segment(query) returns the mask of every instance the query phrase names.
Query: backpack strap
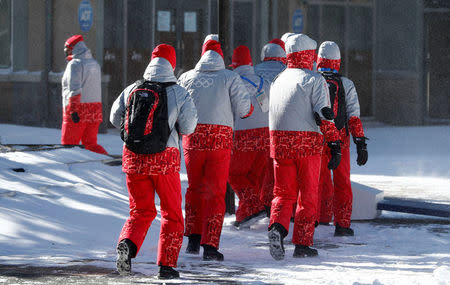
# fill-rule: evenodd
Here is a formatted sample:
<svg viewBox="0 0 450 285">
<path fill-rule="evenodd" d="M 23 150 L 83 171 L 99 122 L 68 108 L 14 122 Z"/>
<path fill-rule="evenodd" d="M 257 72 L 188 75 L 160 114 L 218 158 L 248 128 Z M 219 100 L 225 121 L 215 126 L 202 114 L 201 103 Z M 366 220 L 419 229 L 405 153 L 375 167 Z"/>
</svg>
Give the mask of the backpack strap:
<svg viewBox="0 0 450 285">
<path fill-rule="evenodd" d="M 260 78 L 260 83 L 258 87 L 253 81 L 252 81 L 246 77 L 244 76 L 240 76 L 241 78 L 249 83 L 257 89 L 257 92 L 260 92 L 263 86 L 264 80 L 261 76 L 257 76 Z"/>
</svg>

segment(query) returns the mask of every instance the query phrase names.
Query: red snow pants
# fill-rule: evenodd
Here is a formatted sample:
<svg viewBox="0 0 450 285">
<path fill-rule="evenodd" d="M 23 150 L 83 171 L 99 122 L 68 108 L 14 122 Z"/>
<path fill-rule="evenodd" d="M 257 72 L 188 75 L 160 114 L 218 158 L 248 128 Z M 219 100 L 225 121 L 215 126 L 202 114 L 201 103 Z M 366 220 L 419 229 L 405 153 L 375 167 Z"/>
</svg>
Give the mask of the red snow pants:
<svg viewBox="0 0 450 285">
<path fill-rule="evenodd" d="M 64 145 L 78 145 L 81 141 L 85 148 L 91 151 L 102 154 L 107 154 L 106 150 L 102 146 L 97 143 L 97 139 L 98 129 L 101 122 L 92 123 L 88 123 L 82 122 L 76 123 L 68 121 L 63 121 L 62 125 L 61 134 L 61 143 Z"/>
<path fill-rule="evenodd" d="M 331 171 L 326 167 L 331 157 L 330 150 L 326 145 L 323 150 L 322 157 L 321 169 L 319 187 L 319 193 L 318 216 L 319 222 L 327 223 L 331 222 L 332 217 L 334 213 L 334 224 L 338 223 L 342 227 L 350 228 L 352 208 L 352 198 L 353 200 L 350 178 L 350 159 L 349 148 L 342 148 L 341 152 L 342 154 L 340 164 L 333 172 L 333 177 L 331 177 Z"/>
<path fill-rule="evenodd" d="M 272 201 L 270 220 L 270 226 L 274 223 L 280 223 L 288 232 L 294 204 L 297 203 L 295 213 L 292 243 L 301 245 L 312 246 L 317 212 L 318 187 L 321 158 L 321 154 L 315 155 L 293 159 L 274 159 L 274 176 L 275 180 L 274 191 L 274 197 Z"/>
<path fill-rule="evenodd" d="M 192 234 L 201 234 L 201 245 L 210 245 L 219 249 L 220 238 L 225 212 L 225 199 L 226 187 L 229 171 L 231 149 L 207 150 L 184 149 L 184 154 L 188 179 L 188 186 L 185 198 L 185 225 L 186 223 L 185 233 L 186 237 Z"/>
<path fill-rule="evenodd" d="M 182 244 L 184 227 L 181 202 L 182 201 L 180 180 L 178 172 L 164 175 L 153 175 L 131 174 L 126 174 L 126 181 L 129 194 L 130 212 L 130 216 L 125 223 L 123 227 L 119 238 L 119 242 L 126 238 L 131 240 L 137 247 L 138 253 L 143 243 L 148 230 L 157 213 L 154 200 L 156 191 L 160 199 L 161 219 L 161 226 L 158 247 L 157 264 L 167 266 L 176 267 L 179 254 Z"/>
<path fill-rule="evenodd" d="M 262 187 L 261 186 L 260 199 L 261 203 L 265 206 L 270 207 L 273 198 L 274 178 L 274 170 L 273 165 L 274 163 L 272 158 L 268 157 L 268 162 L 266 166 L 264 177 L 264 181 Z M 269 156 L 269 154 L 266 155 Z"/>
<path fill-rule="evenodd" d="M 229 176 L 228 181 L 239 199 L 239 205 L 236 211 L 236 221 L 240 221 L 254 214 L 256 214 L 264 210 L 264 206 L 260 200 L 260 194 L 262 190 L 263 183 L 269 157 L 267 152 L 263 151 L 244 151 L 233 150 L 231 157 Z"/>
</svg>

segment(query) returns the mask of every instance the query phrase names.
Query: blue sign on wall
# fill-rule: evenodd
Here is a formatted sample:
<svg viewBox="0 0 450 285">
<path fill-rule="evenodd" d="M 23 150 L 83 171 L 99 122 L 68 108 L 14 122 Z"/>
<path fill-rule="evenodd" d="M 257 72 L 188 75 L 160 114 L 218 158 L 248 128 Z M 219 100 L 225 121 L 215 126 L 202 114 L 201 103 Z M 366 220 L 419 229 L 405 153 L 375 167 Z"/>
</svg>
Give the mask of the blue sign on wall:
<svg viewBox="0 0 450 285">
<path fill-rule="evenodd" d="M 293 23 L 293 32 L 296 33 L 302 33 L 304 24 L 303 18 L 303 14 L 301 9 L 298 9 L 294 11 L 292 19 Z"/>
<path fill-rule="evenodd" d="M 91 4 L 89 0 L 82 0 L 79 6 L 78 13 L 78 19 L 80 27 L 80 29 L 84 32 L 88 32 L 92 26 L 93 22 L 93 10 Z"/>
</svg>

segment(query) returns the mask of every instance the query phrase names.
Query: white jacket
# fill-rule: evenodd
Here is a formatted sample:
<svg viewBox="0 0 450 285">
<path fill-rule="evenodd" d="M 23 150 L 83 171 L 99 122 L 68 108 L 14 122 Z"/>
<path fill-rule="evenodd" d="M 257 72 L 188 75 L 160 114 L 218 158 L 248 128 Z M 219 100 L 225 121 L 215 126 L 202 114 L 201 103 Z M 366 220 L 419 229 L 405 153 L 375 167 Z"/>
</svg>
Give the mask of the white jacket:
<svg viewBox="0 0 450 285">
<path fill-rule="evenodd" d="M 186 89 L 176 84 L 166 88 L 168 102 L 169 126 L 171 130 L 170 136 L 166 147 L 175 147 L 179 149 L 179 135 L 174 125 L 178 122 L 178 128 L 181 134 L 190 134 L 194 132 L 197 122 L 197 112 L 193 101 Z M 147 80 L 157 82 L 176 82 L 176 77 L 174 76 L 171 64 L 165 58 L 155 58 L 150 63 L 146 69 L 143 77 Z M 126 107 L 126 103 L 131 92 L 135 88 L 135 83 L 134 83 L 126 87 L 115 101 L 111 109 L 110 120 L 115 127 L 120 129 L 120 124 L 121 118 L 125 115 Z"/>
<path fill-rule="evenodd" d="M 234 131 L 268 127 L 268 112 L 263 112 L 256 98 L 257 92 L 257 88 L 260 84 L 262 78 L 255 74 L 253 66 L 247 65 L 242 65 L 233 70 L 241 76 L 241 78 L 244 77 L 253 82 L 257 87 L 254 86 L 243 78 L 242 80 L 247 88 L 250 95 L 251 101 L 254 108 L 253 114 L 248 118 L 242 120 L 239 116 L 235 116 L 235 124 Z M 270 98 L 270 84 L 267 80 L 263 80 L 262 88 L 260 92 L 264 92 L 264 95 Z M 267 105 L 269 102 L 267 100 Z"/>
<path fill-rule="evenodd" d="M 283 71 L 286 67 L 282 62 L 278 61 L 263 61 L 255 66 L 254 69 L 256 74 L 262 77 L 269 82 L 273 82 L 273 81 L 278 74 Z"/>
<path fill-rule="evenodd" d="M 205 52 L 197 64 L 195 68 L 181 75 L 178 81 L 180 85 L 187 89 L 194 100 L 198 115 L 198 123 L 203 124 L 227 126 L 232 128 L 234 124 L 233 119 L 233 113 L 240 117 L 244 117 L 248 115 L 251 110 L 251 103 L 248 91 L 238 74 L 225 68 L 224 62 L 221 56 L 215 51 L 210 50 Z"/>
<path fill-rule="evenodd" d="M 319 128 L 314 117 L 314 112 L 318 113 L 322 120 L 326 120 L 323 116 L 321 110 L 325 107 L 330 107 L 329 93 L 326 81 L 320 74 L 307 69 L 291 68 L 286 68 L 277 78 L 272 84 L 270 91 L 269 130 L 303 131 L 314 132 L 320 132 Z"/>
<path fill-rule="evenodd" d="M 73 59 L 68 62 L 62 78 L 62 96 L 63 108 L 69 104 L 69 98 L 79 94 L 81 94 L 81 103 L 102 102 L 101 93 L 101 70 L 99 65 L 95 59 L 93 59 L 92 54 L 83 41 L 80 41 L 72 49 Z"/>
</svg>

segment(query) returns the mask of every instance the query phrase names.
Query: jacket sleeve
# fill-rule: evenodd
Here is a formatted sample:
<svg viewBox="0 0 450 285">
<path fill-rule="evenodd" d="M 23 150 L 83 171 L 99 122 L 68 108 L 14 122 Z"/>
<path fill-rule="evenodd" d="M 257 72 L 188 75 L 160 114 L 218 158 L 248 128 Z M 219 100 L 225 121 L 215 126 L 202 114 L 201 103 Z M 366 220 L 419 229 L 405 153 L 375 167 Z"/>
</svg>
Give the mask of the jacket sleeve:
<svg viewBox="0 0 450 285">
<path fill-rule="evenodd" d="M 240 77 L 237 73 L 230 71 L 230 79 L 231 83 L 229 87 L 229 91 L 230 99 L 233 111 L 241 118 L 245 118 L 249 117 L 252 113 L 254 109 L 253 105 L 251 104 L 250 95 L 247 88 L 242 81 Z"/>
<path fill-rule="evenodd" d="M 114 102 L 111 108 L 110 117 L 110 121 L 116 128 L 120 129 L 121 125 L 121 120 L 125 114 L 126 110 L 126 106 L 125 101 L 129 94 L 129 92 L 134 84 L 122 91 L 122 92 Z"/>
<path fill-rule="evenodd" d="M 180 87 L 178 92 L 181 94 L 180 98 L 182 99 L 177 120 L 178 130 L 181 134 L 185 135 L 189 135 L 195 131 L 198 119 L 197 112 L 195 105 L 191 96 L 184 88 Z"/>
<path fill-rule="evenodd" d="M 69 71 L 68 89 L 66 93 L 68 98 L 67 99 L 76 95 L 81 94 L 82 88 L 82 71 L 83 67 L 81 62 L 77 60 L 73 60 L 71 61 L 70 61 L 67 67 Z"/>
<path fill-rule="evenodd" d="M 360 107 L 357 94 L 356 89 L 353 82 L 347 78 L 343 77 L 342 80 L 345 92 L 346 109 L 348 117 L 354 117 L 352 116 L 360 117 Z"/>
<path fill-rule="evenodd" d="M 326 81 L 321 75 L 320 77 L 316 77 L 316 81 L 313 88 L 312 98 L 313 106 L 313 111 L 319 115 L 321 120 L 320 129 L 324 136 L 326 141 L 329 142 L 336 141 L 340 139 L 339 133 L 334 124 L 334 120 L 327 120 L 324 116 L 322 112 L 323 108 L 331 106 L 329 92 Z"/>
<path fill-rule="evenodd" d="M 331 106 L 329 93 L 326 80 L 320 75 L 320 76 L 315 77 L 315 81 L 313 86 L 312 97 L 313 111 L 319 114 L 322 120 L 326 120 L 321 111 L 324 107 L 329 107 Z"/>
<path fill-rule="evenodd" d="M 353 137 L 364 137 L 364 132 L 361 120 L 360 119 L 360 107 L 357 93 L 354 84 L 349 78 L 343 77 L 342 80 L 345 92 L 346 100 L 349 129 L 349 130 Z"/>
</svg>

